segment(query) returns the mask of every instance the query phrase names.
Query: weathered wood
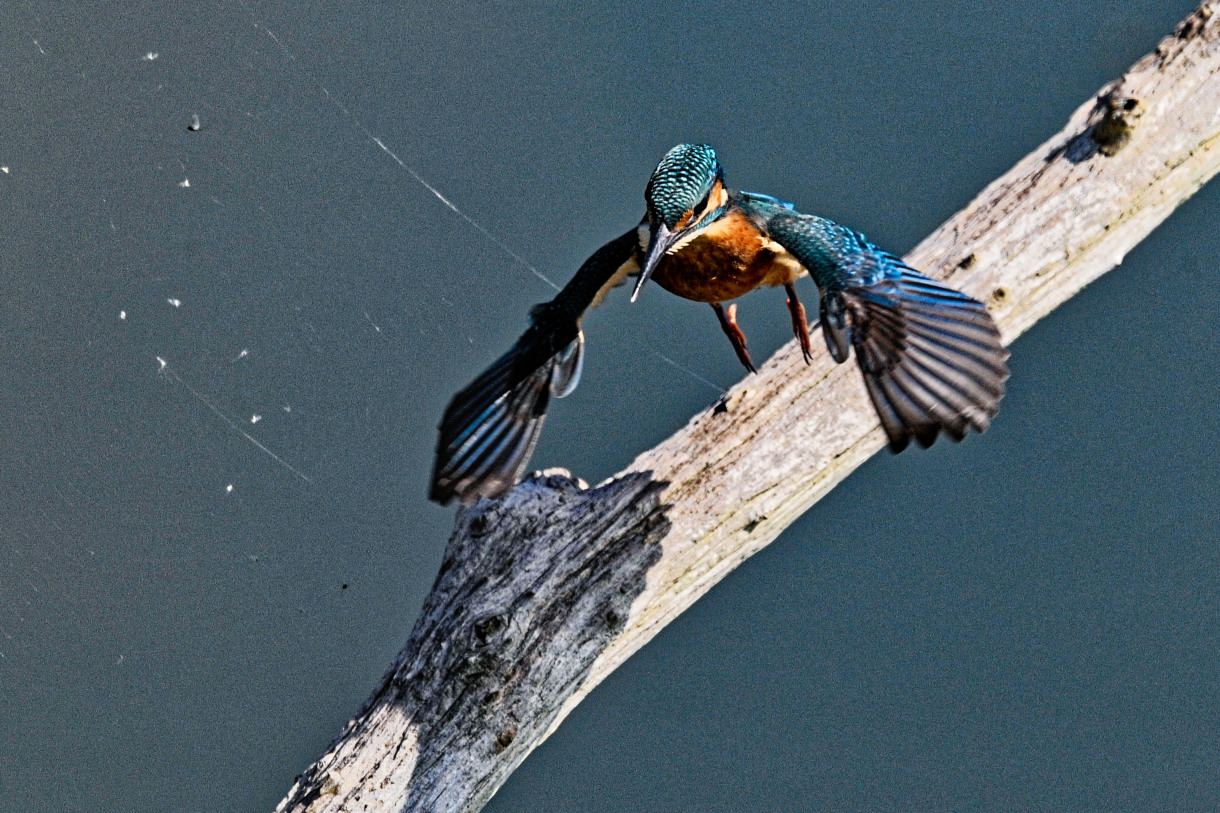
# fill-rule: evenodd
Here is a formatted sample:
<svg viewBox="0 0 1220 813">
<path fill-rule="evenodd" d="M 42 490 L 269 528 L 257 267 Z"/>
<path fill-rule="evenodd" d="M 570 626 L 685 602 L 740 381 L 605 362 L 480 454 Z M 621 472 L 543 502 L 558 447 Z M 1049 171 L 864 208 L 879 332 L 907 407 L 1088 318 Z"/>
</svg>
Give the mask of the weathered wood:
<svg viewBox="0 0 1220 813">
<path fill-rule="evenodd" d="M 509 774 L 595 685 L 726 574 L 775 538 L 791 522 L 883 445 L 883 437 L 854 364 L 835 365 L 823 354 L 807 368 L 794 341 L 730 392 L 723 405 L 698 415 L 671 438 L 637 458 L 627 470 L 594 490 L 554 471 L 535 476 L 500 500 L 461 510 L 438 579 L 409 640 L 372 698 L 321 759 L 299 779 L 278 811 L 476 811 Z M 914 249 L 906 261 L 988 302 L 1008 342 L 1107 270 L 1220 168 L 1220 20 L 1213 14 L 1220 0 L 1210 0 L 1193 13 L 1158 48 L 1075 112 L 1066 126 Z"/>
</svg>

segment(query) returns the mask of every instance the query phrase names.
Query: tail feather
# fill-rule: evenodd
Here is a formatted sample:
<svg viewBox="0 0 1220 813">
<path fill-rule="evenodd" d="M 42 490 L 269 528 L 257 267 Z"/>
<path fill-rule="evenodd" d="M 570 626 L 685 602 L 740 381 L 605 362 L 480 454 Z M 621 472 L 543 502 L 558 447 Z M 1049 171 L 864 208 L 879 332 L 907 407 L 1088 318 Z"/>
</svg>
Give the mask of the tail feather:
<svg viewBox="0 0 1220 813">
<path fill-rule="evenodd" d="M 578 382 L 583 358 L 583 336 L 573 329 L 536 324 L 512 348 L 452 399 L 442 418 L 430 498 L 444 505 L 456 498 L 468 505 L 481 497 L 496 498 L 512 487 L 521 476 L 538 441 L 551 395 L 562 397 L 571 392 Z"/>
<path fill-rule="evenodd" d="M 1008 375 L 1007 356 L 994 321 L 980 302 L 923 276 L 902 265 L 894 273 L 869 284 L 845 288 L 842 292 L 852 316 L 851 337 L 869 394 L 894 452 L 903 450 L 912 439 L 924 447 L 930 446 L 941 432 L 958 442 L 971 430 L 985 432 L 997 411 Z"/>
</svg>

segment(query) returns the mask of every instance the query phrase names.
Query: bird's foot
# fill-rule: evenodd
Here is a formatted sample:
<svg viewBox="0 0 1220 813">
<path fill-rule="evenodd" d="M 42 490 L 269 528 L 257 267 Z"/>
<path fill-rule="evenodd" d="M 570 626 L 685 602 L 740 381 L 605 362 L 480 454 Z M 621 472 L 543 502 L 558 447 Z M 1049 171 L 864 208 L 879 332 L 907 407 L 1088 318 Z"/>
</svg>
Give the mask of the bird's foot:
<svg viewBox="0 0 1220 813">
<path fill-rule="evenodd" d="M 757 373 L 746 346 L 746 337 L 738 325 L 736 319 L 737 303 L 731 304 L 726 311 L 720 303 L 713 303 L 712 307 L 716 313 L 723 331 L 729 339 L 740 362 L 752 373 Z"/>
<path fill-rule="evenodd" d="M 788 296 L 787 305 L 790 312 L 793 330 L 800 344 L 806 365 L 812 362 L 811 341 L 808 322 L 804 306 L 799 300 L 793 285 L 789 283 L 785 285 Z"/>
</svg>

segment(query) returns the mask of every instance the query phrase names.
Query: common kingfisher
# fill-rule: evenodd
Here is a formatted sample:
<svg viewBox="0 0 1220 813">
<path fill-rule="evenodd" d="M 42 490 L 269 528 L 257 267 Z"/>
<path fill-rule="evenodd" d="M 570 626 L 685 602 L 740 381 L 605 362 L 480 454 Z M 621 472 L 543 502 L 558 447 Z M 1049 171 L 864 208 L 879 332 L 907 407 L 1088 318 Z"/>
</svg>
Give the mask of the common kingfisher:
<svg viewBox="0 0 1220 813">
<path fill-rule="evenodd" d="M 1007 357 L 994 321 L 982 303 L 923 275 L 867 241 L 863 235 L 824 218 L 795 211 L 793 205 L 768 195 L 727 189 L 717 155 L 709 145 L 681 144 L 668 151 L 654 170 L 645 189 L 646 214 L 638 225 L 595 251 L 554 299 L 530 310 L 530 326 L 511 349 L 451 400 L 442 419 L 430 497 L 443 505 L 456 497 L 464 503 L 500 496 L 518 481 L 536 445 L 550 396 L 564 397 L 578 385 L 584 357 L 583 314 L 629 276 L 638 275 L 630 300 L 634 302 L 649 279 L 682 298 L 710 304 L 742 365 L 755 371 L 733 304 L 723 305 L 759 287 L 785 287 L 791 323 L 807 364 L 812 357 L 810 328 L 793 283 L 801 276 L 811 276 L 820 294 L 818 321 L 828 350 L 837 364 L 846 361 L 854 347 L 863 379 L 893 452 L 903 451 L 912 439 L 926 449 L 941 432 L 960 442 L 971 429 L 982 433 L 996 414 L 1008 374 Z"/>
</svg>

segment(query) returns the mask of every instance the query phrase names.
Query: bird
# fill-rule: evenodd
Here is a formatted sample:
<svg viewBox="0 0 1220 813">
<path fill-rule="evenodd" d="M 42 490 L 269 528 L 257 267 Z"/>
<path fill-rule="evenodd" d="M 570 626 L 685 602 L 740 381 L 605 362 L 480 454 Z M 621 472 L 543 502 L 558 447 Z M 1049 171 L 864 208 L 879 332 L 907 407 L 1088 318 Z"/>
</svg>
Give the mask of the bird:
<svg viewBox="0 0 1220 813">
<path fill-rule="evenodd" d="M 844 364 L 853 352 L 892 452 L 902 452 L 912 441 L 929 448 L 940 434 L 960 442 L 971 431 L 984 432 L 997 414 L 1008 376 L 1008 355 L 994 320 L 982 303 L 923 274 L 869 242 L 862 234 L 825 218 L 798 212 L 792 204 L 766 194 L 731 190 L 713 147 L 703 144 L 679 144 L 668 151 L 653 170 L 645 189 L 646 213 L 637 225 L 596 250 L 552 300 L 532 307 L 529 327 L 509 350 L 451 400 L 442 417 L 429 498 L 443 505 L 456 498 L 464 504 L 500 497 L 520 479 L 537 442 L 551 397 L 561 398 L 572 392 L 580 380 L 586 350 L 581 317 L 634 275 L 633 303 L 650 280 L 680 298 L 710 304 L 741 365 L 756 372 L 732 301 L 760 287 L 784 287 L 791 325 L 807 364 L 814 357 L 811 329 L 793 283 L 806 275 L 814 281 L 819 295 L 817 324 L 833 361 Z"/>
</svg>

